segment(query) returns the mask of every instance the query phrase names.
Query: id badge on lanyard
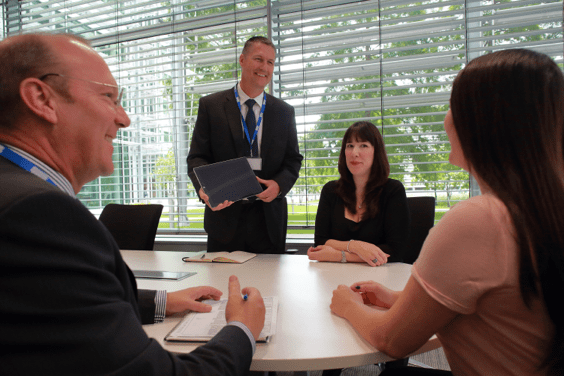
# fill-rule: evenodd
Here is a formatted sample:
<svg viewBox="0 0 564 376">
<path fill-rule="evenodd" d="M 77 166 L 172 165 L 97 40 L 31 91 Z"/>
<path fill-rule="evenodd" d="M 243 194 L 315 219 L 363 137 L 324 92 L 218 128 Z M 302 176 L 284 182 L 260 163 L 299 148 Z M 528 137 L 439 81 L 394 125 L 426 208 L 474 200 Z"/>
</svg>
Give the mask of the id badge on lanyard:
<svg viewBox="0 0 564 376">
<path fill-rule="evenodd" d="M 261 125 L 264 114 L 266 102 L 266 94 L 263 94 L 263 99 L 261 109 L 253 137 L 251 138 L 249 134 L 247 125 L 244 117 L 242 111 L 240 100 L 237 89 L 237 85 L 235 85 L 234 90 L 237 103 L 238 107 L 240 111 L 241 117 L 246 138 L 250 145 L 252 151 L 252 145 L 254 142 L 258 142 L 257 139 L 258 132 Z M 253 156 L 247 158 L 249 164 L 254 171 L 258 171 L 262 170 L 262 158 Z M 248 111 L 252 111 L 252 109 L 248 109 Z"/>
<path fill-rule="evenodd" d="M 261 171 L 262 169 L 262 158 L 259 158 L 247 157 L 249 164 L 254 171 Z"/>
</svg>

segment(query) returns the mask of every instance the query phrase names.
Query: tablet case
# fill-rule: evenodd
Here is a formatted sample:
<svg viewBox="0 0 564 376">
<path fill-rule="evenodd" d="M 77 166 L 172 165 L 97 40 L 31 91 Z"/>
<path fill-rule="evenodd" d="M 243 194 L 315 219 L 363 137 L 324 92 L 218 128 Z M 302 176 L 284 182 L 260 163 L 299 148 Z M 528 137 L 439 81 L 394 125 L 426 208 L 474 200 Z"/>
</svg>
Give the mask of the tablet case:
<svg viewBox="0 0 564 376">
<path fill-rule="evenodd" d="M 191 276 L 197 274 L 196 272 L 173 272 L 163 271 L 141 270 L 133 270 L 132 272 L 136 278 L 155 279 L 162 279 L 181 280 Z"/>
<path fill-rule="evenodd" d="M 222 203 L 226 200 L 233 202 L 256 195 L 263 191 L 256 178 L 256 176 L 249 164 L 246 157 L 242 157 L 229 160 L 206 165 L 194 168 L 194 172 L 203 190 L 209 197 L 209 204 L 214 207 Z"/>
</svg>

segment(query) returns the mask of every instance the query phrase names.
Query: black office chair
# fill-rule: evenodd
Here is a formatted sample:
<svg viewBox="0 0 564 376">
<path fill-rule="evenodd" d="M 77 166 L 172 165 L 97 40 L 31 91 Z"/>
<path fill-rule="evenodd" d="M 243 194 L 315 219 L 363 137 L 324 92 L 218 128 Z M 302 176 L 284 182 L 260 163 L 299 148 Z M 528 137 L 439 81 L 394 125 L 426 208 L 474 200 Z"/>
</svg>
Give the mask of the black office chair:
<svg viewBox="0 0 564 376">
<path fill-rule="evenodd" d="M 409 242 L 403 262 L 406 263 L 413 264 L 418 257 L 424 242 L 430 230 L 434 226 L 435 212 L 435 197 L 426 196 L 424 197 L 408 197 L 407 201 L 410 213 L 411 222 L 410 229 L 410 235 Z"/>
<path fill-rule="evenodd" d="M 103 210 L 99 219 L 106 227 L 110 232 L 116 241 L 120 249 L 143 250 L 153 250 L 154 243 L 160 217 L 164 206 L 159 204 L 141 205 L 108 204 Z"/>
<path fill-rule="evenodd" d="M 407 201 L 410 213 L 410 232 L 409 243 L 402 262 L 406 263 L 413 264 L 419 255 L 423 244 L 430 230 L 434 226 L 435 208 L 435 197 L 426 196 L 424 197 L 408 197 Z M 401 368 L 408 366 L 409 361 L 409 357 L 389 362 L 381 363 L 378 365 L 382 371 L 386 369 Z"/>
</svg>

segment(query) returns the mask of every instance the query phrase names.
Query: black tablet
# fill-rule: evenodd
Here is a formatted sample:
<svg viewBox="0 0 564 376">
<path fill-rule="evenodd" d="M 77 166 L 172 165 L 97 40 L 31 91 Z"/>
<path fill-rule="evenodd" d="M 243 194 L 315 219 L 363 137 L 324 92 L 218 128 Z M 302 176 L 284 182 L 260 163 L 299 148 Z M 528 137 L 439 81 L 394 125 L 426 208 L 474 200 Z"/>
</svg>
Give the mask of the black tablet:
<svg viewBox="0 0 564 376">
<path fill-rule="evenodd" d="M 234 202 L 246 198 L 254 196 L 263 191 L 246 157 L 242 157 L 202 166 L 194 168 L 194 172 L 203 190 L 209 197 L 209 202 L 212 208 L 222 203 L 226 200 Z"/>
<path fill-rule="evenodd" d="M 133 270 L 133 273 L 136 278 L 153 279 L 161 279 L 180 280 L 191 276 L 197 274 L 196 272 L 175 272 L 163 271 L 141 270 Z"/>
</svg>

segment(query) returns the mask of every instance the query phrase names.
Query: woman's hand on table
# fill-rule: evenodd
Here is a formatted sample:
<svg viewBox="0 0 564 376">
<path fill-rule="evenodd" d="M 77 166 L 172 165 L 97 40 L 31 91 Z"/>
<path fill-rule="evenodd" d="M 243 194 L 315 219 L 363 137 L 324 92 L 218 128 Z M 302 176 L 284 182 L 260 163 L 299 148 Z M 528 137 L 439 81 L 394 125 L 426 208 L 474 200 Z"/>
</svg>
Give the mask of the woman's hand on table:
<svg viewBox="0 0 564 376">
<path fill-rule="evenodd" d="M 312 260 L 331 262 L 341 262 L 341 252 L 329 246 L 325 245 L 321 245 L 316 247 L 310 247 L 307 252 L 308 258 Z"/>
<path fill-rule="evenodd" d="M 203 303 L 200 301 L 210 299 L 219 300 L 222 295 L 221 291 L 210 286 L 200 286 L 167 293 L 166 312 L 166 316 L 189 310 L 199 312 L 210 312 L 212 308 L 210 305 Z"/>
<path fill-rule="evenodd" d="M 361 294 L 362 297 L 365 304 L 370 304 L 381 307 L 386 308 L 390 308 L 395 302 L 399 296 L 399 292 L 390 289 L 376 282 L 372 281 L 361 281 L 354 284 L 350 286 L 350 290 Z"/>
<path fill-rule="evenodd" d="M 389 255 L 384 252 L 377 246 L 373 244 L 364 241 L 350 240 L 348 248 L 349 252 L 355 254 L 365 262 L 371 266 L 379 266 L 387 263 Z"/>
<path fill-rule="evenodd" d="M 351 308 L 354 303 L 363 304 L 363 300 L 362 295 L 358 293 L 353 291 L 347 286 L 343 285 L 339 285 L 335 291 L 334 289 L 330 307 L 331 311 L 341 317 L 345 317 L 346 310 Z"/>
</svg>

